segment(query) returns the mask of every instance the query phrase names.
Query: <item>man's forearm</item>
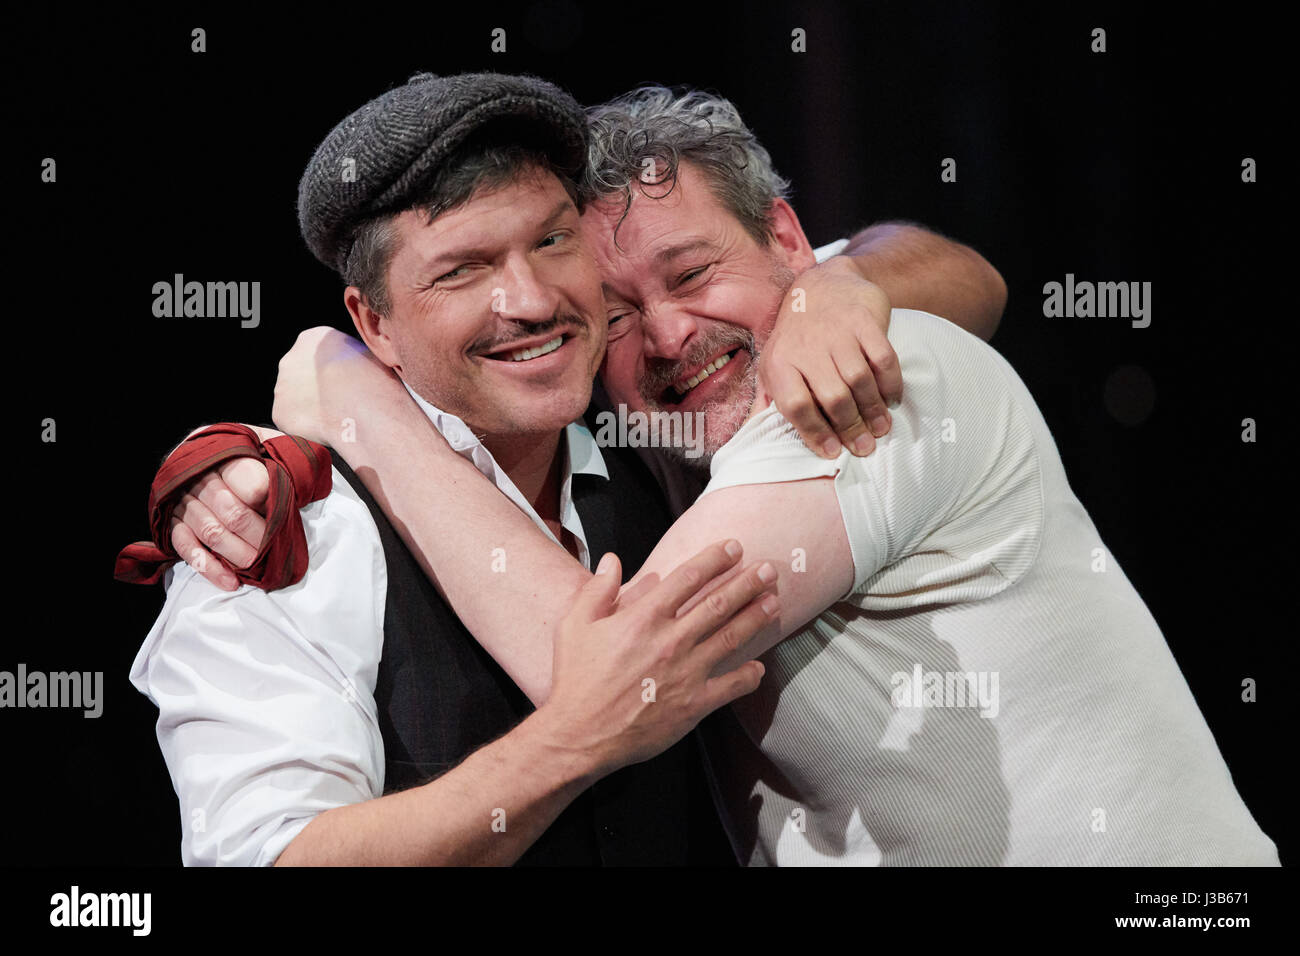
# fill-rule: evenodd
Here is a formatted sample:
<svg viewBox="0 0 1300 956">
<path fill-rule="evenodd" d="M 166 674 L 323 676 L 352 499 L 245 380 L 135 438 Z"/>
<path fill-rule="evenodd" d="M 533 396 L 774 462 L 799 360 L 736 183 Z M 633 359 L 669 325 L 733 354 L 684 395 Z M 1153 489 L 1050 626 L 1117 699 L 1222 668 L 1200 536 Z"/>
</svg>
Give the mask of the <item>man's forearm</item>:
<svg viewBox="0 0 1300 956">
<path fill-rule="evenodd" d="M 380 428 L 357 427 L 357 441 L 342 447 L 363 482 L 372 491 L 417 559 L 477 640 L 536 705 L 544 704 L 551 692 L 554 636 L 558 625 L 591 573 L 548 537 L 469 462 L 451 450 L 410 401 L 411 412 L 395 407 L 379 414 Z M 727 489 L 710 496 L 677 521 L 649 557 L 637 580 L 651 573 L 662 576 L 710 542 L 735 538 L 753 558 L 770 558 L 780 575 L 781 614 L 743 654 L 726 662 L 732 667 L 757 654 L 810 619 L 844 593 L 853 577 L 852 558 L 830 481 L 803 481 Z M 789 573 L 787 557 L 795 546 L 805 550 L 809 565 L 821 569 L 817 575 Z M 800 514 L 798 523 L 754 521 L 755 514 Z M 505 569 L 490 572 L 493 549 L 504 550 Z"/>
<path fill-rule="evenodd" d="M 536 706 L 544 703 L 550 693 L 553 632 L 592 573 L 551 540 L 467 460 L 452 450 L 403 389 L 386 389 L 357 422 L 355 442 L 335 444 L 376 499 L 424 571 L 475 638 Z"/>
<path fill-rule="evenodd" d="M 315 817 L 279 856 L 276 865 L 507 865 L 514 863 L 577 795 L 601 775 L 591 757 L 559 745 L 548 727 L 549 716 L 539 710 L 499 740 L 482 747 L 456 767 L 427 784 L 365 802 L 329 810 Z"/>
<path fill-rule="evenodd" d="M 851 258 L 862 276 L 884 289 L 894 307 L 929 312 L 949 320 L 987 342 L 997 328 L 1005 307 L 1007 292 L 1005 283 L 997 270 L 973 249 L 911 224 L 898 222 L 886 222 L 873 225 L 853 236 L 841 254 Z"/>
</svg>

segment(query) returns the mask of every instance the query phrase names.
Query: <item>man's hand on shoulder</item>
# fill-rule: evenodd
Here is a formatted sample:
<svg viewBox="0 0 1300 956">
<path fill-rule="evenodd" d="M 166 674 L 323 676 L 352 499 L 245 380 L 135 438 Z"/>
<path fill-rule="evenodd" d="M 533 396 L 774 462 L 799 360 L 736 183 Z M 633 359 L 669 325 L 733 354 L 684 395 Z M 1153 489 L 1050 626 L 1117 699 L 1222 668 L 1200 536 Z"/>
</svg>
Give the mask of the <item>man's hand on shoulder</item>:
<svg viewBox="0 0 1300 956">
<path fill-rule="evenodd" d="M 800 273 L 785 297 L 774 328 L 760 358 L 758 372 L 760 388 L 797 431 L 806 445 L 823 458 L 834 459 L 842 446 L 859 456 L 872 453 L 876 439 L 889 431 L 891 420 L 886 404 L 901 397 L 902 379 L 895 353 L 887 337 L 891 306 L 889 296 L 877 285 L 863 278 L 848 258 L 835 257 Z M 766 405 L 761 395 L 755 411 Z"/>
<path fill-rule="evenodd" d="M 413 404 L 400 381 L 356 339 L 327 326 L 304 330 L 280 362 L 272 418 L 297 437 L 330 445 L 338 445 L 338 428 L 362 420 L 389 420 L 393 405 L 379 405 L 380 400 L 404 406 Z M 235 574 L 219 558 L 235 568 L 245 569 L 253 564 L 266 536 L 265 513 L 270 479 L 264 464 L 253 459 L 240 459 L 221 464 L 198 477 L 174 510 L 170 525 L 171 543 L 183 560 L 221 590 L 234 591 L 240 586 Z M 287 432 L 250 425 L 262 442 Z"/>
<path fill-rule="evenodd" d="M 233 591 L 240 587 L 236 577 L 216 556 L 224 559 L 237 568 L 244 569 L 252 565 L 265 536 L 265 512 L 270 480 L 264 463 L 248 457 L 225 462 L 203 473 L 194 480 L 173 511 L 169 526 L 171 543 L 180 557 L 194 570 L 222 590 Z M 245 423 L 261 442 L 285 435 L 283 431 Z M 203 425 L 191 431 L 187 439 L 212 426 Z"/>
<path fill-rule="evenodd" d="M 224 559 L 236 568 L 245 569 L 254 563 L 266 531 L 264 517 L 270 478 L 264 462 L 250 458 L 239 458 L 222 464 L 197 478 L 174 509 L 170 525 L 171 542 L 177 553 L 200 574 L 222 590 L 233 591 L 240 586 L 235 576 L 217 557 Z M 260 441 L 283 433 L 258 428 Z"/>
</svg>

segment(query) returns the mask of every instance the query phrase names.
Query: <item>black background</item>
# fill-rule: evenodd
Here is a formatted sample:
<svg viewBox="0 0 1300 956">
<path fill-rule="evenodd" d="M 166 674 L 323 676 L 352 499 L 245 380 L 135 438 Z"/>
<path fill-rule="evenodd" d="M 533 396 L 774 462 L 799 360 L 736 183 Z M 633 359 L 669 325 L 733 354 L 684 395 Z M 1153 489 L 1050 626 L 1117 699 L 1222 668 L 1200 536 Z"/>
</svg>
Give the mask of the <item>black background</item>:
<svg viewBox="0 0 1300 956">
<path fill-rule="evenodd" d="M 1292 498 L 1281 466 L 1293 419 L 1280 405 L 1291 335 L 1292 244 L 1281 240 L 1282 135 L 1295 116 L 1282 106 L 1282 72 L 1294 63 L 1282 30 L 1251 7 L 1191 13 L 1091 3 L 1069 8 L 957 4 L 508 4 L 482 2 L 457 9 L 305 8 L 300 21 L 200 8 L 150 17 L 54 13 L 10 22 L 7 178 L 18 197 L 9 244 L 10 393 L 21 435 L 10 504 L 20 523 L 9 587 L 12 611 L 0 669 L 105 671 L 105 715 L 93 721 L 71 711 L 2 710 L 6 833 L 0 862 L 11 864 L 178 864 L 181 819 L 154 736 L 155 708 L 127 682 L 130 663 L 162 603 L 162 591 L 111 581 L 115 551 L 146 533 L 145 498 L 157 462 L 189 428 L 215 420 L 267 421 L 277 359 L 303 327 L 329 323 L 350 330 L 336 278 L 310 256 L 296 232 L 296 183 L 317 142 L 346 113 L 414 73 L 489 69 L 545 75 L 592 103 L 648 81 L 713 88 L 734 100 L 795 187 L 793 203 L 814 246 L 886 217 L 912 219 L 978 248 L 1006 277 L 1010 299 L 994 344 L 1023 376 L 1053 429 L 1073 487 L 1162 627 L 1248 804 L 1287 862 L 1295 839 L 1281 778 L 1292 759 L 1290 641 L 1277 607 L 1294 599 Z M 154 319 L 152 285 L 179 272 L 198 280 L 261 281 L 261 327 L 243 330 L 236 319 Z M 1080 279 L 1153 282 L 1151 327 L 1136 330 L 1124 319 L 1045 319 L 1042 286 L 1070 272 Z M 1124 367 L 1118 381 L 1149 382 L 1155 402 L 1138 425 L 1118 421 L 1142 405 L 1141 389 L 1105 386 Z M 507 54 L 489 52 L 492 28 L 507 29 Z M 1106 28 L 1108 52 L 1090 53 L 1091 29 Z M 1241 160 L 1258 160 L 1259 183 L 1241 182 Z M 942 158 L 957 159 L 958 182 L 940 182 Z M 57 159 L 57 183 L 40 182 L 42 158 Z M 207 53 L 190 52 L 192 28 L 207 30 Z M 1258 681 L 1258 703 L 1241 702 L 1242 679 Z M 807 53 L 791 52 L 792 28 L 807 30 Z M 57 420 L 57 443 L 40 441 L 42 419 Z M 1258 421 L 1259 441 L 1240 441 L 1245 417 Z"/>
</svg>

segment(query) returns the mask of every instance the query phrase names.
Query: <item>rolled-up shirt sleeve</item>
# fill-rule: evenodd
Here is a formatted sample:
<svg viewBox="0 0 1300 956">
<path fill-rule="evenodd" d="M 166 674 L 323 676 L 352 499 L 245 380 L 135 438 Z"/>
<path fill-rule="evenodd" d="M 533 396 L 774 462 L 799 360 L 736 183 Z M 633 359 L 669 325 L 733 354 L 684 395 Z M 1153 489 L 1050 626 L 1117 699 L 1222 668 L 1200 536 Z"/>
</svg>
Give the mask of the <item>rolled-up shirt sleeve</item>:
<svg viewBox="0 0 1300 956">
<path fill-rule="evenodd" d="M 379 535 L 368 511 L 335 470 L 333 493 L 302 510 L 310 557 L 308 572 L 298 584 L 272 593 L 249 586 L 224 593 L 184 564 L 170 572 L 165 606 L 132 665 L 131 682 L 159 707 L 157 737 L 180 802 L 183 862 L 187 865 L 270 865 L 315 815 L 333 808 L 376 798 L 384 791 L 384 753 L 373 693 L 382 646 L 386 571 Z"/>
</svg>

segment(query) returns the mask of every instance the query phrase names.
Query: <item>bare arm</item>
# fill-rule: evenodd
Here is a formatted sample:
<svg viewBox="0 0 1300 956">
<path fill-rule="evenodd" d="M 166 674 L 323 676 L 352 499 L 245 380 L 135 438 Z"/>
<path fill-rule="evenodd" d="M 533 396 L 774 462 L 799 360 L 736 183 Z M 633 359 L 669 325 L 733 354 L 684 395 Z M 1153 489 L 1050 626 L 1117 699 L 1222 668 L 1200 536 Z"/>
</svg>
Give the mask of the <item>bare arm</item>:
<svg viewBox="0 0 1300 956">
<path fill-rule="evenodd" d="M 380 418 L 383 428 L 357 430 L 357 442 L 347 448 L 348 458 L 368 462 L 356 472 L 394 520 L 400 535 L 474 636 L 535 704 L 547 701 L 551 691 L 551 650 L 557 625 L 592 574 L 545 535 L 467 460 L 453 452 L 437 434 L 417 440 L 407 428 L 422 427 L 433 431 L 409 397 L 402 396 L 415 416 L 394 409 Z M 845 594 L 853 579 L 852 559 L 832 482 L 825 478 L 804 481 L 723 489 L 702 498 L 671 527 L 623 593 L 635 595 L 711 541 L 729 537 L 740 541 L 750 559 L 768 562 L 778 574 L 773 586 L 780 600 L 780 617 L 767 623 L 740 655 L 727 660 L 727 668 L 755 658 Z M 491 547 L 504 547 L 507 557 L 506 572 L 483 574 Z M 431 484 L 447 489 L 457 505 L 453 512 L 428 493 Z M 490 542 L 474 528 L 493 527 Z M 798 523 L 771 517 L 798 514 Z M 803 553 L 797 562 L 791 559 L 797 548 Z M 795 564 L 810 570 L 796 573 Z"/>
<path fill-rule="evenodd" d="M 545 702 L 551 690 L 551 642 L 575 592 L 590 578 L 591 573 L 547 537 L 470 464 L 442 443 L 401 441 L 395 429 L 358 454 L 383 460 L 384 481 L 377 480 L 373 468 L 360 475 L 372 492 L 384 488 L 383 508 L 400 518 L 399 533 L 429 572 L 436 568 L 438 585 L 476 639 L 536 703 Z M 843 596 L 853 581 L 852 557 L 831 480 L 817 480 L 727 488 L 705 496 L 676 521 L 623 592 L 629 593 L 671 571 L 706 543 L 724 538 L 738 539 L 751 559 L 768 562 L 778 575 L 773 586 L 781 602 L 780 616 L 766 624 L 739 656 L 728 658 L 727 668 L 755 658 Z M 507 549 L 507 573 L 483 574 L 481 568 L 456 557 L 486 547 L 481 534 L 470 531 L 480 519 L 494 528 L 493 544 Z M 459 521 L 426 492 L 430 481 L 447 488 L 454 484 L 458 510 L 475 515 L 473 520 Z M 780 518 L 798 513 L 798 523 Z"/>
<path fill-rule="evenodd" d="M 739 565 L 740 549 L 711 543 L 635 597 L 618 598 L 619 562 L 608 554 L 554 630 L 555 689 L 541 708 L 504 736 L 483 747 L 442 776 L 424 786 L 321 812 L 297 835 L 277 860 L 277 865 L 366 864 L 399 865 L 505 865 L 515 862 L 577 795 L 601 777 L 621 767 L 651 757 L 680 739 L 707 713 L 756 688 L 762 666 L 722 667 L 780 608 L 762 580 Z M 646 676 L 657 682 L 655 700 L 648 704 L 642 695 Z M 703 586 L 714 599 L 712 607 L 697 600 Z"/>
<path fill-rule="evenodd" d="M 744 648 L 781 609 L 762 579 L 740 563 L 741 550 L 732 542 L 711 542 L 633 593 L 619 597 L 619 561 L 610 554 L 585 582 L 549 640 L 538 641 L 552 650 L 556 686 L 551 693 L 551 667 L 546 667 L 547 701 L 524 722 L 425 786 L 320 813 L 281 853 L 276 865 L 365 864 L 402 865 L 505 865 L 517 860 L 573 799 L 598 779 L 618 768 L 650 757 L 679 740 L 707 713 L 755 689 L 762 676 L 762 664 L 736 669 L 752 656 Z M 647 704 L 642 695 L 645 676 L 655 681 L 655 699 Z"/>
<path fill-rule="evenodd" d="M 397 380 L 356 341 L 325 329 L 304 333 L 283 362 L 275 409 L 276 423 L 295 433 L 314 432 L 313 421 L 341 422 L 344 416 L 355 422 L 355 440 L 343 444 L 331 433 L 318 436 L 343 454 L 389 516 L 400 535 L 472 634 L 534 703 L 546 702 L 551 690 L 551 647 L 558 625 L 591 573 L 551 540 L 468 461 L 451 450 Z M 671 570 L 709 541 L 734 537 L 755 559 L 770 560 L 779 576 L 780 619 L 766 625 L 749 648 L 753 657 L 843 595 L 853 578 L 851 555 L 831 481 L 819 480 L 729 488 L 706 496 L 675 523 L 626 592 Z M 283 384 L 301 373 L 320 379 L 320 390 L 307 390 L 323 401 L 332 393 L 331 408 L 296 409 L 297 391 Z M 506 550 L 506 571 L 484 573 L 497 546 Z M 794 573 L 790 565 L 793 549 L 802 548 L 809 573 Z M 798 527 L 756 517 L 799 513 Z M 430 486 L 444 489 L 444 495 L 429 495 Z"/>
<path fill-rule="evenodd" d="M 276 866 L 363 865 L 509 865 L 519 858 L 570 802 L 599 776 L 590 757 L 562 746 L 540 710 L 503 737 L 477 751 L 452 770 L 428 784 L 361 803 L 342 806 L 317 815 L 277 858 Z M 506 827 L 492 826 L 499 819 Z"/>
<path fill-rule="evenodd" d="M 368 362 L 384 376 L 367 385 L 364 409 L 354 408 L 355 442 L 335 444 L 375 498 L 438 591 L 446 598 L 466 627 L 536 705 L 549 696 L 552 634 L 591 573 L 545 535 L 465 458 L 453 452 L 399 382 L 365 352 Z M 490 573 L 493 548 L 505 548 L 505 572 Z M 295 423 L 278 421 L 282 413 L 277 398 L 276 421 L 291 430 Z"/>
<path fill-rule="evenodd" d="M 912 223 L 884 222 L 875 224 L 855 234 L 841 254 L 851 258 L 861 275 L 883 289 L 894 307 L 925 311 L 947 319 L 987 342 L 997 329 L 1006 304 L 1007 287 L 999 272 L 975 250 Z"/>
</svg>

